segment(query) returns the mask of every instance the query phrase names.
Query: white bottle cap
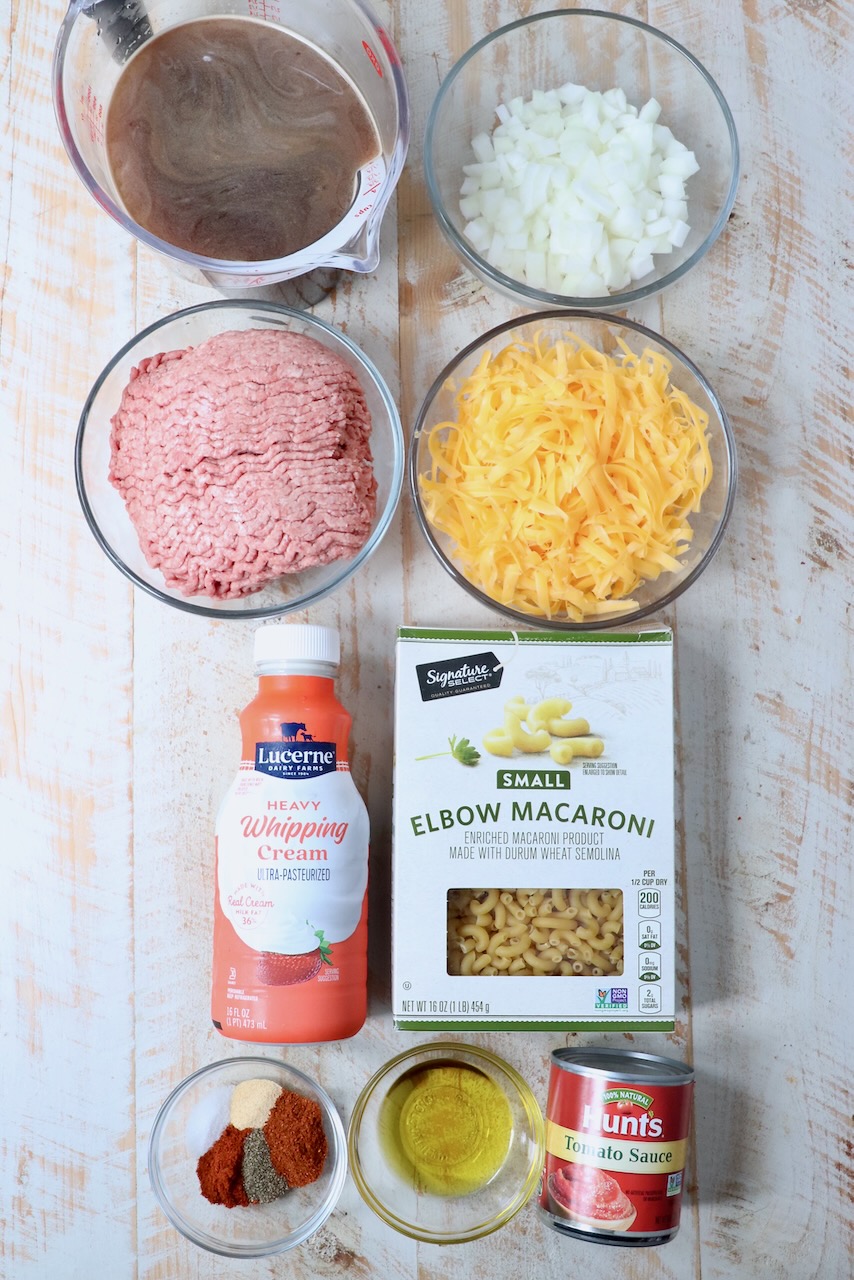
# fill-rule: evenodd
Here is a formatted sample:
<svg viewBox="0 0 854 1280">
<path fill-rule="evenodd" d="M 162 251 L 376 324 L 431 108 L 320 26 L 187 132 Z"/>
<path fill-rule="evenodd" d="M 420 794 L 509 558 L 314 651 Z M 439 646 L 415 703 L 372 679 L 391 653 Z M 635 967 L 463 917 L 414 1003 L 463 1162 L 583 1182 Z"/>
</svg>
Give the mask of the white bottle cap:
<svg viewBox="0 0 854 1280">
<path fill-rule="evenodd" d="M 340 636 L 336 628 L 313 624 L 285 624 L 266 624 L 254 632 L 254 660 L 256 667 L 280 667 L 285 664 L 317 663 L 326 666 L 338 667 L 340 660 Z"/>
</svg>

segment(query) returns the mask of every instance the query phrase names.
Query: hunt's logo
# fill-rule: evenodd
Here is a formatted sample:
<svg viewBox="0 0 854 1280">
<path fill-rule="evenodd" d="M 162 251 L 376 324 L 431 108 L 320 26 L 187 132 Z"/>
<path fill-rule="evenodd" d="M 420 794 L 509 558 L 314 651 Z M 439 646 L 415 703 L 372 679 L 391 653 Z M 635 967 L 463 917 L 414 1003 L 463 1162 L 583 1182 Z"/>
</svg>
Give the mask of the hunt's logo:
<svg viewBox="0 0 854 1280">
<path fill-rule="evenodd" d="M 662 1120 L 652 1113 L 653 1097 L 641 1091 L 627 1088 L 605 1090 L 598 1107 L 585 1103 L 580 1128 L 598 1134 L 626 1137 L 656 1138 L 661 1137 L 663 1127 Z"/>
<path fill-rule="evenodd" d="M 282 736 L 281 742 L 257 742 L 255 748 L 255 770 L 273 777 L 291 781 L 315 778 L 324 774 L 337 772 L 336 743 L 315 741 L 302 722 L 284 722 L 280 725 Z"/>
<path fill-rule="evenodd" d="M 493 652 L 488 651 L 483 653 L 431 663 L 416 664 L 416 673 L 423 702 L 499 688 L 504 670 Z"/>
</svg>

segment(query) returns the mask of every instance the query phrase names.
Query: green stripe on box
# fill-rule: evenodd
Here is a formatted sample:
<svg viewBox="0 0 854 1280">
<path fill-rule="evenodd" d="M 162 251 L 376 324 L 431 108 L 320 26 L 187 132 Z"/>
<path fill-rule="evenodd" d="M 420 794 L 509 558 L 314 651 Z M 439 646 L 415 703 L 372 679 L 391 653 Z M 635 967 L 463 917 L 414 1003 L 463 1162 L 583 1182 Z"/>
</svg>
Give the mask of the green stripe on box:
<svg viewBox="0 0 854 1280">
<path fill-rule="evenodd" d="M 675 1021 L 654 1021 L 568 1020 L 552 1021 L 548 1020 L 532 1021 L 419 1021 L 394 1019 L 394 1028 L 398 1030 L 417 1031 L 549 1031 L 565 1032 L 577 1031 L 660 1032 L 671 1032 L 675 1030 Z"/>
<path fill-rule="evenodd" d="M 439 628 L 419 628 L 400 626 L 397 635 L 399 640 L 434 640 L 456 642 L 580 643 L 672 643 L 672 632 L 668 630 L 655 630 L 625 633 L 591 633 L 587 632 L 478 630 L 447 630 Z"/>
</svg>

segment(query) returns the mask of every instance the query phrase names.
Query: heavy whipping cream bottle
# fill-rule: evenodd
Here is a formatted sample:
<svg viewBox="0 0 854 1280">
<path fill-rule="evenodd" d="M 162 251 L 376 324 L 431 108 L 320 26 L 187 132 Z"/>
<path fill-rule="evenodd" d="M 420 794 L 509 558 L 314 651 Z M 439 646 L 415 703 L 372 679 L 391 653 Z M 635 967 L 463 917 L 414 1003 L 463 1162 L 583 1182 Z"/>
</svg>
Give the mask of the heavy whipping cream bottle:
<svg viewBox="0 0 854 1280">
<path fill-rule="evenodd" d="M 337 699 L 334 686 L 340 655 L 338 631 L 319 625 L 278 624 L 265 626 L 255 632 L 254 653 L 259 692 L 240 715 L 242 758 L 238 774 L 224 798 L 216 820 L 217 869 L 214 920 L 212 1019 L 222 1034 L 233 1039 L 266 1043 L 300 1043 L 342 1039 L 358 1033 L 366 1017 L 367 939 L 368 813 L 349 772 L 348 749 L 351 717 Z"/>
</svg>

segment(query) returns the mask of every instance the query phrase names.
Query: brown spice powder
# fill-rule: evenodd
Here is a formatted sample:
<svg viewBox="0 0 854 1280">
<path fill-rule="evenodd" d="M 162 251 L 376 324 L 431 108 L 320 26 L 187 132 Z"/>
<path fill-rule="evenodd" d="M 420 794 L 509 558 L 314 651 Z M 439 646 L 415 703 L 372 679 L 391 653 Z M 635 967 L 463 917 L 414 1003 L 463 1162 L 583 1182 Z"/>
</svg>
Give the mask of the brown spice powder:
<svg viewBox="0 0 854 1280">
<path fill-rule="evenodd" d="M 322 1173 L 328 1152 L 328 1143 L 324 1130 L 321 1108 L 316 1101 L 284 1089 L 270 1114 L 263 1129 L 273 1166 L 292 1188 L 306 1185 L 317 1180 Z"/>
</svg>

